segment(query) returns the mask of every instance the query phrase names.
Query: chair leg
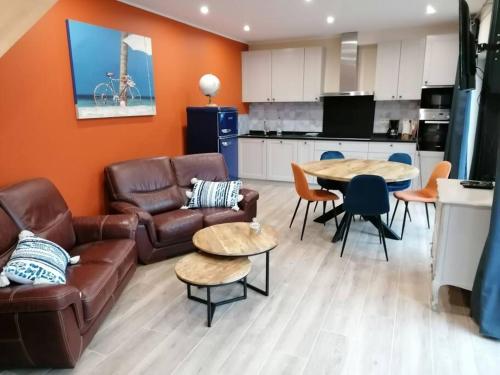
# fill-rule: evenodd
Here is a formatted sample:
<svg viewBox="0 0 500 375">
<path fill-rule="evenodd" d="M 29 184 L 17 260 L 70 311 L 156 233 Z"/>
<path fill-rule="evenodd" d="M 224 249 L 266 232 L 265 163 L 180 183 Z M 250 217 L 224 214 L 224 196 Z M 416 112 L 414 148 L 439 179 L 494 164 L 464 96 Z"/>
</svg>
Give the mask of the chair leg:
<svg viewBox="0 0 500 375">
<path fill-rule="evenodd" d="M 408 207 L 408 217 L 410 222 L 412 222 L 412 218 Z"/>
<path fill-rule="evenodd" d="M 405 210 L 402 229 L 401 235 L 401 239 L 403 239 L 404 232 L 406 221 L 406 217 L 408 213 L 408 206 L 409 202 L 405 202 Z"/>
<path fill-rule="evenodd" d="M 338 222 L 337 215 L 335 215 L 335 221 L 337 230 L 339 226 Z M 334 212 L 336 209 L 335 201 L 333 199 L 332 201 Z"/>
<path fill-rule="evenodd" d="M 384 250 L 387 263 L 389 261 L 388 256 L 386 244 L 385 238 L 382 221 L 382 217 L 380 215 L 379 220 L 379 234 L 382 239 Z"/>
<path fill-rule="evenodd" d="M 305 214 L 303 225 L 301 236 L 300 240 L 302 241 L 304 233 L 307 220 L 308 213 L 309 207 L 311 203 L 311 201 L 308 201 Z"/>
<path fill-rule="evenodd" d="M 317 201 L 314 208 L 313 212 L 316 212 L 317 207 L 319 202 Z M 320 189 L 320 190 L 324 190 L 322 186 Z"/>
<path fill-rule="evenodd" d="M 401 200 L 397 199 L 396 205 L 394 209 L 393 215 L 392 216 L 391 221 L 389 226 L 392 227 L 393 222 L 398 206 L 400 201 Z"/>
<path fill-rule="evenodd" d="M 425 203 L 426 217 L 427 219 L 428 229 L 430 229 L 429 212 L 428 211 L 428 203 Z"/>
<path fill-rule="evenodd" d="M 344 236 L 342 248 L 340 256 L 341 258 L 343 255 L 344 251 L 348 235 L 350 228 L 351 223 L 354 215 L 348 214 L 348 217 L 346 223 L 345 235 Z"/>
<path fill-rule="evenodd" d="M 389 210 L 386 214 L 386 224 L 389 225 Z"/>
<path fill-rule="evenodd" d="M 292 225 L 294 220 L 300 204 L 302 199 L 300 197 L 297 204 L 297 205 L 292 218 L 289 228 L 291 228 Z"/>
</svg>

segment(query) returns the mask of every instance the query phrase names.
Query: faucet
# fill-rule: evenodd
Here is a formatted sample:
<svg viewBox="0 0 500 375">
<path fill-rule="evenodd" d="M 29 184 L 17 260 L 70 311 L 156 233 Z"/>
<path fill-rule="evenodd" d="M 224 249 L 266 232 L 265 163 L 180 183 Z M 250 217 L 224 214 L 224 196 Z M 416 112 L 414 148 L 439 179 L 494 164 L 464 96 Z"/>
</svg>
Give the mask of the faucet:
<svg viewBox="0 0 500 375">
<path fill-rule="evenodd" d="M 266 120 L 264 120 L 263 127 L 264 136 L 267 136 L 268 135 L 268 131 L 267 127 Z"/>
</svg>

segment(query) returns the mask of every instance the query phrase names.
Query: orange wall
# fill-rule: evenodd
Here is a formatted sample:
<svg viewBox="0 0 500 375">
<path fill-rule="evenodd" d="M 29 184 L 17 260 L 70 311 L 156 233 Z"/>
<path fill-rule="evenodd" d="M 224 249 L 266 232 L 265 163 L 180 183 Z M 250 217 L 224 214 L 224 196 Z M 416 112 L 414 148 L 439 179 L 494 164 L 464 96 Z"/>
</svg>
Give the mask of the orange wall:
<svg viewBox="0 0 500 375">
<path fill-rule="evenodd" d="M 180 155 L 184 150 L 185 107 L 189 105 L 203 105 L 207 100 L 199 93 L 198 80 L 202 74 L 210 72 L 219 76 L 222 84 L 216 102 L 221 105 L 236 105 L 243 114 L 247 110 L 241 101 L 241 51 L 248 49 L 246 45 L 110 0 L 61 0 L 0 59 L 0 186 L 39 176 L 48 177 L 59 188 L 75 215 L 103 213 L 103 167 L 110 163 L 134 158 L 159 155 Z M 65 23 L 67 18 L 152 37 L 155 92 L 157 100 L 157 116 L 90 120 L 77 120 L 73 101 L 71 72 Z"/>
</svg>

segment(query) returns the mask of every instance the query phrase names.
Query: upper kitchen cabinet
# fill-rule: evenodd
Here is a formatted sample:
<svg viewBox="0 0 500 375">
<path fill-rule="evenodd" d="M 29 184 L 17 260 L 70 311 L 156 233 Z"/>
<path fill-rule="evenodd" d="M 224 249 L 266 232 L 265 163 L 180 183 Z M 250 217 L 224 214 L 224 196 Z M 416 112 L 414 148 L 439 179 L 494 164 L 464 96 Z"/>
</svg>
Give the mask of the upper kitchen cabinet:
<svg viewBox="0 0 500 375">
<path fill-rule="evenodd" d="M 243 102 L 308 102 L 319 101 L 322 92 L 323 70 L 324 64 L 323 51 L 322 47 L 309 47 L 307 48 L 294 48 L 271 50 L 262 50 L 243 52 L 242 56 Z"/>
<path fill-rule="evenodd" d="M 272 56 L 271 51 L 267 50 L 257 51 L 248 51 L 242 52 L 242 97 L 244 102 L 263 102 L 270 101 L 272 97 L 271 85 L 272 67 Z"/>
<path fill-rule="evenodd" d="M 421 38 L 422 39 L 403 40 L 401 44 L 401 51 L 399 71 L 398 90 L 398 100 L 420 100 L 421 98 L 422 79 L 424 67 L 425 45 L 425 39 Z"/>
<path fill-rule="evenodd" d="M 376 73 L 375 86 L 375 100 L 396 100 L 398 92 L 399 67 L 400 63 L 401 47 L 401 41 L 389 42 L 379 43 L 377 47 Z"/>
<path fill-rule="evenodd" d="M 459 41 L 458 34 L 444 34 L 442 35 L 433 35 L 427 36 L 424 66 L 423 81 L 423 86 L 435 86 L 454 85 L 459 51 Z"/>
<path fill-rule="evenodd" d="M 420 100 L 425 48 L 425 39 L 408 40 L 387 42 L 378 44 L 377 51 L 376 75 L 375 90 L 375 100 Z"/>
<path fill-rule="evenodd" d="M 295 102 L 303 100 L 304 82 L 304 48 L 288 48 L 286 49 L 272 50 L 272 101 L 283 102 Z"/>
<path fill-rule="evenodd" d="M 303 101 L 310 102 L 319 101 L 323 91 L 324 65 L 324 55 L 322 47 L 305 47 L 304 62 L 304 82 Z"/>
</svg>

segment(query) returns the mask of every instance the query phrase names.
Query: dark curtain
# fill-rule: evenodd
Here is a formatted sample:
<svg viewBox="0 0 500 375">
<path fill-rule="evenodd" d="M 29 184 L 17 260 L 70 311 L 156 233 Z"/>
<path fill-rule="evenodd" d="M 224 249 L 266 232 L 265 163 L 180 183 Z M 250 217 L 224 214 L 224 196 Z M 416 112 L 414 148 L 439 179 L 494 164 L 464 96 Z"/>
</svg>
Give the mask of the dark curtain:
<svg viewBox="0 0 500 375">
<path fill-rule="evenodd" d="M 471 91 L 462 91 L 458 89 L 459 75 L 460 70 L 458 65 L 453 95 L 453 99 L 450 117 L 450 124 L 448 132 L 445 155 L 444 159 L 450 161 L 452 166 L 450 178 L 459 179 L 467 179 L 468 175 L 467 166 L 467 141 L 469 129 L 470 115 Z"/>
<path fill-rule="evenodd" d="M 472 316 L 479 326 L 482 334 L 489 337 L 500 339 L 500 186 L 497 182 L 495 189 L 489 233 L 478 267 L 472 293 L 471 308 Z M 490 129 L 496 129 L 488 135 L 498 145 L 498 129 L 500 125 L 500 61 L 494 59 L 496 54 L 494 50 L 487 53 L 481 103 L 479 124 L 484 132 Z M 495 0 L 492 17 L 492 22 L 489 39 L 490 44 L 495 43 L 496 35 L 500 35 L 500 9 L 499 0 Z M 484 150 L 484 152 L 489 151 L 490 169 L 492 164 L 496 166 L 496 181 L 500 183 L 500 163 L 496 162 L 500 156 L 500 149 L 495 148 L 494 150 Z M 491 140 L 485 147 L 491 144 Z"/>
</svg>

